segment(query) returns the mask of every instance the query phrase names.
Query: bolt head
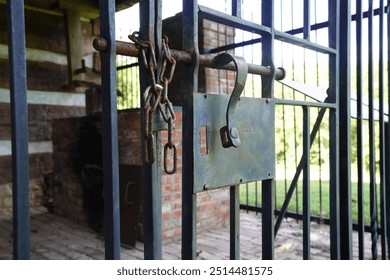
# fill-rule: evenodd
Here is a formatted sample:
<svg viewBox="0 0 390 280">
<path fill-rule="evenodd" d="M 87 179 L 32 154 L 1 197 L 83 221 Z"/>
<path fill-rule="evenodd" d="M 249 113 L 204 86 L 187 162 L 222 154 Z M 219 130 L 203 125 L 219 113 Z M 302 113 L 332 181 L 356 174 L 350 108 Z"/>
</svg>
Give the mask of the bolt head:
<svg viewBox="0 0 390 280">
<path fill-rule="evenodd" d="M 239 137 L 238 130 L 234 127 L 230 129 L 230 134 L 231 138 L 236 139 L 240 138 Z"/>
</svg>

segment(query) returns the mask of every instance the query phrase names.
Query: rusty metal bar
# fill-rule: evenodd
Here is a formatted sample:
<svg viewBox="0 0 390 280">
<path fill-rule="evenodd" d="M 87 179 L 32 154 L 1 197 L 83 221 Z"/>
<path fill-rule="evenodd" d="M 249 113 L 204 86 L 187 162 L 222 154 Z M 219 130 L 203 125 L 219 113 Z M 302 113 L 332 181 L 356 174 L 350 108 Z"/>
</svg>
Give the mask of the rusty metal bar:
<svg viewBox="0 0 390 280">
<path fill-rule="evenodd" d="M 144 258 L 147 260 L 162 260 L 162 212 L 161 171 L 158 163 L 160 159 L 161 155 L 160 145 L 155 145 L 161 140 L 161 132 L 157 131 L 152 133 L 156 140 L 152 145 L 156 150 L 157 160 L 152 164 L 146 164 L 144 156 L 142 164 L 142 186 L 143 208 L 144 252 Z M 156 20 L 156 14 L 161 12 L 161 1 L 148 0 L 140 2 L 140 35 L 148 40 L 150 44 L 158 49 L 160 44 L 155 39 L 158 35 L 155 33 L 159 33 L 158 29 L 161 29 L 161 22 Z M 150 79 L 148 70 L 143 63 L 140 63 L 139 71 L 141 94 L 150 84 Z M 145 139 L 146 114 L 141 113 L 141 123 L 142 139 Z M 145 108 L 145 99 L 142 95 L 140 100 L 141 108 Z M 118 52 L 118 46 L 121 46 L 123 51 L 129 48 L 125 45 L 117 43 L 117 54 Z M 137 52 L 132 52 L 137 56 L 142 57 L 141 53 Z M 142 154 L 146 153 L 142 144 Z M 159 55 L 159 49 L 156 54 Z"/>
<path fill-rule="evenodd" d="M 214 54 L 199 54 L 199 65 L 212 68 L 235 71 L 236 68 L 233 62 L 226 65 L 222 66 L 214 64 L 213 60 L 216 55 Z M 138 57 L 139 53 L 139 50 L 135 44 L 128 42 L 120 41 L 116 41 L 116 51 L 118 55 L 123 55 L 127 56 Z M 185 51 L 175 50 L 170 50 L 172 57 L 176 59 L 176 61 L 181 63 L 190 64 L 193 62 L 193 57 L 191 53 Z M 267 76 L 272 74 L 272 70 L 271 67 L 253 64 L 248 64 L 248 73 Z M 96 50 L 100 52 L 105 52 L 107 49 L 107 39 L 99 37 L 94 40 L 93 45 Z M 285 76 L 285 70 L 282 68 L 275 68 L 275 80 L 282 80 Z"/>
</svg>

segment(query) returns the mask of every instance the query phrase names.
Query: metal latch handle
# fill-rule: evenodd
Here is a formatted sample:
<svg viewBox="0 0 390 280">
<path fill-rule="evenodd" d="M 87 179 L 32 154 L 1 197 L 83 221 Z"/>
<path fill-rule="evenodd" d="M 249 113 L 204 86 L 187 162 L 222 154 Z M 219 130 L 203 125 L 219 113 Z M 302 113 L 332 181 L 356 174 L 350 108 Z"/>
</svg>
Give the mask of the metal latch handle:
<svg viewBox="0 0 390 280">
<path fill-rule="evenodd" d="M 218 55 L 212 60 L 214 64 L 223 66 L 233 62 L 236 68 L 236 76 L 234 88 L 228 103 L 226 114 L 226 125 L 220 129 L 220 133 L 222 144 L 224 148 L 235 147 L 239 147 L 241 143 L 238 130 L 236 127 L 236 120 L 235 111 L 246 82 L 248 70 L 248 66 L 244 58 L 230 54 L 225 52 Z"/>
</svg>

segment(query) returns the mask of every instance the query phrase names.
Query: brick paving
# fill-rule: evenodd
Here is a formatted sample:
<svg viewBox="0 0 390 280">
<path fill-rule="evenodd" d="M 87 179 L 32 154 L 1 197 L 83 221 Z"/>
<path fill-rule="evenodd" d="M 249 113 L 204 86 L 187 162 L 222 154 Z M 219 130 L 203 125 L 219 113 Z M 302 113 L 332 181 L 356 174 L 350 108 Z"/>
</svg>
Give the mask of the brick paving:
<svg viewBox="0 0 390 280">
<path fill-rule="evenodd" d="M 48 213 L 42 208 L 36 208 L 31 210 L 31 258 L 39 260 L 53 259 L 58 260 L 85 260 L 104 259 L 104 239 L 87 226 L 53 214 Z M 198 234 L 198 259 L 229 259 L 229 225 L 220 227 L 205 230 Z M 301 223 L 291 219 L 284 221 L 275 241 L 275 259 L 302 259 L 302 230 Z M 261 259 L 261 220 L 260 215 L 241 211 L 241 237 L 240 242 L 242 259 Z M 329 259 L 329 226 L 312 223 L 311 228 L 311 237 L 312 245 L 311 249 L 312 259 Z M 0 259 L 12 259 L 12 222 L 10 214 L 1 214 L 0 219 Z M 163 259 L 180 259 L 181 245 L 179 240 L 163 244 Z M 143 259 L 143 243 L 137 242 L 135 248 L 121 248 L 121 259 Z M 366 234 L 366 255 L 369 259 L 370 251 L 370 236 Z M 354 232 L 353 238 L 354 248 L 354 257 L 357 258 L 357 233 Z M 380 253 L 380 246 L 377 251 Z"/>
</svg>

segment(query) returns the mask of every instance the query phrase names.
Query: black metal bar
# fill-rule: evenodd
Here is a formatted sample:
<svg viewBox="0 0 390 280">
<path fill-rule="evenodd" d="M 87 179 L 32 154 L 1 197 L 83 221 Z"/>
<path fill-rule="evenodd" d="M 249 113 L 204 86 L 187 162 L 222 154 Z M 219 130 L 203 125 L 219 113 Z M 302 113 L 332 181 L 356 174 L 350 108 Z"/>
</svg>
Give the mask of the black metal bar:
<svg viewBox="0 0 390 280">
<path fill-rule="evenodd" d="M 390 241 L 389 243 L 390 237 L 390 186 L 390 182 L 389 178 L 390 170 L 390 148 L 388 144 L 385 145 L 386 159 L 386 188 L 385 192 L 386 196 L 386 209 L 385 209 L 387 216 L 386 215 L 387 236 L 387 241 L 388 239 L 387 246 L 387 251 L 388 253 L 387 258 L 390 259 Z M 390 138 L 390 132 L 389 123 L 386 123 L 385 126 L 386 142 L 387 144 Z"/>
<path fill-rule="evenodd" d="M 310 215 L 310 218 L 311 222 L 316 222 L 320 224 L 323 224 L 330 225 L 330 218 L 316 215 Z M 244 204 L 240 205 L 240 209 L 253 212 L 260 213 L 262 212 L 262 208 L 251 205 L 242 205 Z M 294 212 L 286 212 L 284 217 L 287 218 L 292 218 L 298 220 L 303 220 L 303 214 L 299 212 L 298 213 Z M 360 226 L 357 222 L 353 222 L 352 227 L 354 231 L 357 231 Z M 364 228 L 363 226 L 365 232 L 370 233 L 371 229 L 370 225 L 364 225 Z M 281 214 L 281 210 L 279 209 L 275 209 L 274 214 L 277 216 Z M 378 228 L 378 234 L 381 234 L 381 230 L 382 229 Z"/>
<path fill-rule="evenodd" d="M 303 110 L 303 154 L 302 158 L 303 166 L 302 165 L 303 173 L 303 259 L 307 260 L 310 259 L 310 249 L 311 245 L 310 240 L 310 149 L 311 145 L 310 132 L 310 109 L 304 105 Z"/>
<path fill-rule="evenodd" d="M 231 186 L 230 189 L 230 260 L 236 260 L 240 259 L 240 186 Z M 236 17 L 241 18 L 242 0 L 232 0 L 232 15 Z"/>
<path fill-rule="evenodd" d="M 330 250 L 331 259 L 340 259 L 340 214 L 339 191 L 340 187 L 339 183 L 340 173 L 339 164 L 340 160 L 339 153 L 339 114 L 338 109 L 331 109 L 329 113 L 329 140 L 330 162 L 330 234 Z M 337 54 L 329 56 L 329 87 L 328 94 L 329 102 L 334 103 L 339 107 L 339 54 L 338 54 L 340 43 L 339 44 L 340 20 L 340 10 L 339 1 L 335 0 L 331 0 L 328 2 L 329 8 L 328 12 L 329 20 L 329 46 L 337 51 Z"/>
<path fill-rule="evenodd" d="M 183 0 L 183 15 L 182 19 L 183 45 L 183 50 L 192 53 L 192 64 L 184 69 L 181 90 L 183 98 L 183 148 L 182 199 L 182 259 L 196 259 L 197 238 L 196 234 L 197 232 L 196 227 L 197 221 L 196 216 L 197 200 L 194 191 L 194 145 L 193 140 L 194 122 L 193 95 L 197 91 L 198 83 L 198 61 L 199 57 L 198 42 L 198 4 L 197 0 Z"/>
<path fill-rule="evenodd" d="M 213 9 L 203 6 L 199 6 L 199 18 L 206 19 L 228 26 L 261 35 L 271 34 L 271 29 L 264 25 L 257 24 L 253 22 L 249 21 L 217 11 Z"/>
<path fill-rule="evenodd" d="M 277 31 L 275 30 L 274 34 L 274 38 L 277 40 L 288 43 L 306 48 L 315 51 L 326 54 L 335 54 L 336 51 L 334 49 L 314 43 L 310 42 L 306 40 L 295 36 L 286 32 Z M 252 44 L 259 43 L 263 41 L 263 37 L 261 38 L 255 39 L 237 44 L 228 45 L 225 47 L 221 47 L 214 49 L 208 52 L 213 53 L 219 51 L 227 50 Z"/>
<path fill-rule="evenodd" d="M 357 172 L 358 180 L 357 184 L 358 202 L 358 223 L 359 227 L 358 232 L 359 255 L 359 259 L 363 260 L 365 252 L 364 223 L 364 180 L 363 176 L 364 172 L 364 164 L 363 141 L 363 122 L 362 115 L 363 111 L 362 84 L 363 80 L 362 71 L 362 59 L 363 55 L 362 53 L 363 39 L 362 23 L 363 19 L 362 4 L 362 0 L 358 0 L 356 4 L 356 59 L 357 63 L 356 72 L 357 80 L 356 78 L 357 101 L 357 139 Z"/>
<path fill-rule="evenodd" d="M 388 144 L 390 140 L 390 132 L 389 123 L 386 123 L 385 127 L 386 131 L 386 143 L 385 147 L 386 151 L 386 180 L 386 206 L 387 220 L 386 218 L 388 232 L 387 230 L 388 248 L 388 259 L 390 259 L 390 145 Z M 388 0 L 387 3 L 387 38 L 390 38 L 390 9 L 389 11 L 390 4 L 390 0 Z M 387 66 L 389 69 L 390 63 L 390 41 L 387 39 Z M 389 85 L 390 83 L 390 72 L 388 69 L 387 74 L 387 79 Z M 390 87 L 388 87 L 388 93 L 387 91 L 388 100 L 390 100 Z M 388 108 L 390 111 L 390 102 L 388 102 Z"/>
<path fill-rule="evenodd" d="M 143 211 L 144 243 L 144 258 L 148 260 L 155 260 L 162 259 L 162 216 L 161 171 L 160 167 L 161 152 L 161 148 L 159 143 L 160 139 L 160 132 L 154 132 L 157 159 L 153 164 L 146 163 L 144 157 L 142 164 L 142 175 Z M 156 23 L 156 4 L 158 5 L 155 0 L 140 1 L 140 36 L 150 42 L 151 46 L 156 47 L 156 30 L 158 23 Z M 140 85 L 141 93 L 150 85 L 150 79 L 148 70 L 142 62 L 139 67 Z M 142 139 L 145 139 L 145 116 L 141 113 L 141 123 Z M 145 107 L 145 100 L 142 94 L 141 95 L 141 108 Z M 142 145 L 142 154 L 144 154 L 145 145 Z M 141 55 L 138 61 L 143 61 Z"/>
<path fill-rule="evenodd" d="M 281 224 L 287 212 L 288 207 L 290 202 L 292 198 L 297 185 L 297 183 L 303 168 L 303 159 L 302 157 L 299 163 L 295 174 L 285 198 L 285 200 L 279 214 L 276 222 L 274 231 L 276 236 L 279 230 Z M 323 119 L 326 112 L 326 108 L 322 108 L 319 112 L 317 118 L 310 135 L 310 145 L 312 145 L 316 136 L 316 135 L 320 128 Z"/>
<path fill-rule="evenodd" d="M 111 1 L 103 1 L 99 1 L 100 17 L 100 34 L 108 40 L 108 48 L 106 52 L 101 53 L 102 91 L 102 118 L 103 150 L 103 176 L 104 198 L 104 226 L 105 248 L 105 259 L 120 259 L 120 230 L 119 207 L 119 178 L 118 155 L 117 104 L 116 100 L 117 96 L 116 65 L 115 24 L 115 3 Z"/>
<path fill-rule="evenodd" d="M 209 53 L 215 53 L 229 50 L 234 49 L 239 47 L 243 47 L 249 45 L 257 44 L 262 42 L 262 38 L 256 38 L 254 39 L 253 39 L 237 43 L 230 44 L 209 50 Z M 313 31 L 319 30 L 324 28 L 328 28 L 329 26 L 328 22 L 324 22 L 316 23 L 312 25 L 310 25 L 310 30 Z M 301 28 L 292 29 L 292 30 L 284 31 L 282 32 L 292 35 L 296 35 L 304 33 L 304 29 L 302 26 Z M 352 16 L 352 21 L 356 21 L 359 16 L 358 13 L 353 15 Z M 379 15 L 379 9 L 375 9 L 374 11 L 374 15 Z M 363 18 L 367 18 L 368 16 L 368 12 L 364 12 L 363 14 Z M 388 7 L 387 6 L 385 9 L 386 13 L 388 9 Z"/>
<path fill-rule="evenodd" d="M 239 191 L 240 187 L 238 186 L 231 186 L 230 189 L 230 260 L 240 260 L 240 195 Z"/>
<path fill-rule="evenodd" d="M 117 71 L 124 70 L 135 67 L 138 67 L 139 65 L 139 63 L 137 62 L 135 63 L 134 63 L 118 66 L 116 69 Z"/>
<path fill-rule="evenodd" d="M 274 214 L 275 202 L 274 198 L 275 194 L 275 180 L 273 179 L 262 181 L 262 205 L 263 209 L 262 216 L 262 259 L 267 260 L 274 259 Z M 262 11 L 262 24 L 268 28 L 270 28 L 271 33 L 267 33 L 263 35 L 262 54 L 262 65 L 269 65 L 273 69 L 275 68 L 273 63 L 274 55 L 274 5 L 273 1 L 262 1 L 261 7 Z M 269 76 L 262 76 L 262 98 L 274 98 L 274 90 L 273 86 L 274 82 L 274 75 Z"/>
<path fill-rule="evenodd" d="M 379 82 L 379 120 L 380 148 L 379 146 L 380 152 L 380 217 L 382 233 L 381 238 L 381 251 L 382 259 L 385 260 L 387 259 L 387 226 L 386 222 L 387 218 L 386 207 L 386 163 L 385 156 L 386 158 L 385 149 L 385 119 L 384 121 L 385 114 L 384 105 L 385 107 L 384 90 L 384 1 L 380 0 L 379 17 Z"/>
<path fill-rule="evenodd" d="M 373 44 L 373 19 L 374 15 L 373 10 L 373 0 L 369 0 L 368 32 L 368 82 L 369 104 L 369 159 L 370 181 L 370 204 L 371 226 L 371 239 L 372 243 L 371 247 L 372 259 L 377 259 L 377 242 L 378 238 L 377 233 L 378 224 L 377 217 L 376 177 L 375 145 L 374 101 L 374 71 L 373 67 L 374 63 L 373 51 L 374 53 Z"/>
<path fill-rule="evenodd" d="M 310 0 L 304 0 L 304 17 L 303 24 L 304 22 L 303 29 L 303 38 L 309 41 L 310 41 L 310 36 L 311 28 L 310 30 L 311 25 L 310 24 L 311 20 L 310 15 L 310 9 L 311 7 Z"/>
<path fill-rule="evenodd" d="M 232 15 L 236 17 L 241 18 L 242 10 L 242 0 L 232 0 Z"/>
<path fill-rule="evenodd" d="M 12 132 L 12 157 L 13 199 L 13 259 L 30 259 L 30 236 L 29 191 L 29 164 L 28 141 L 28 123 L 27 100 L 27 80 L 26 69 L 25 36 L 24 1 L 7 1 L 7 15 L 10 75 L 10 97 Z"/>
<path fill-rule="evenodd" d="M 340 1 L 340 42 L 339 55 L 340 77 L 339 84 L 341 94 L 339 101 L 339 118 L 340 122 L 339 127 L 339 135 L 343 135 L 340 139 L 339 147 L 340 159 L 340 186 L 344 186 L 340 190 L 340 238 L 342 241 L 340 244 L 340 254 L 341 259 L 352 259 L 352 227 L 351 184 L 351 112 L 350 105 L 351 101 L 350 84 L 350 49 L 351 15 L 351 7 L 350 0 Z"/>
</svg>

